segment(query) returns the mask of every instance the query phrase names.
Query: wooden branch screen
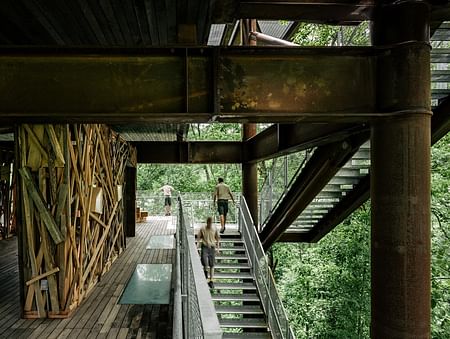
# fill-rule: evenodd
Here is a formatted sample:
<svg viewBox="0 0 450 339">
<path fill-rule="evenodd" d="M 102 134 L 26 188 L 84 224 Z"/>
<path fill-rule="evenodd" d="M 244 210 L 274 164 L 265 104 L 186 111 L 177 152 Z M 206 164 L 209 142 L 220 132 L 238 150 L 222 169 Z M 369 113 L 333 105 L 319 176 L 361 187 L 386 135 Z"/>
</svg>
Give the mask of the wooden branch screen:
<svg viewBox="0 0 450 339">
<path fill-rule="evenodd" d="M 125 167 L 131 156 L 135 159 L 135 151 L 105 125 L 24 125 L 18 128 L 19 153 L 20 195 L 22 203 L 21 216 L 22 267 L 24 279 L 24 317 L 67 317 L 74 308 L 81 303 L 83 299 L 125 247 L 125 236 L 123 224 L 123 202 L 122 195 Z"/>
<path fill-rule="evenodd" d="M 0 149 L 0 239 L 8 238 L 15 233 L 15 226 L 14 209 L 15 205 L 14 192 L 14 186 L 15 178 L 10 174 L 14 159 L 13 158 L 14 154 L 13 149 Z"/>
</svg>

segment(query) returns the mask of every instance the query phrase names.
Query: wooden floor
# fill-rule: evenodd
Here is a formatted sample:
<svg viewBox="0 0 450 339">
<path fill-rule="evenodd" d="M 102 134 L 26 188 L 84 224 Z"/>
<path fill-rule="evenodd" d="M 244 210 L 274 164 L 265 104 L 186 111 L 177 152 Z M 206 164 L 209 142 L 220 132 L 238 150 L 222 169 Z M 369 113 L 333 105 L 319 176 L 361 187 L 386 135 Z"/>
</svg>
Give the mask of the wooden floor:
<svg viewBox="0 0 450 339">
<path fill-rule="evenodd" d="M 174 250 L 168 249 L 160 249 L 146 250 L 146 246 L 151 235 L 170 234 L 174 231 L 167 229 L 170 218 L 162 217 L 136 225 L 136 237 L 127 239 L 127 248 L 114 263 L 110 271 L 106 273 L 80 307 L 73 312 L 70 318 L 64 319 L 20 319 L 19 290 L 19 282 L 17 260 L 17 239 L 13 238 L 0 241 L 0 338 L 152 338 L 172 338 L 173 291 L 172 287 L 171 305 L 121 305 L 117 304 L 123 289 L 138 263 L 150 264 L 155 263 L 174 263 L 175 255 Z"/>
</svg>

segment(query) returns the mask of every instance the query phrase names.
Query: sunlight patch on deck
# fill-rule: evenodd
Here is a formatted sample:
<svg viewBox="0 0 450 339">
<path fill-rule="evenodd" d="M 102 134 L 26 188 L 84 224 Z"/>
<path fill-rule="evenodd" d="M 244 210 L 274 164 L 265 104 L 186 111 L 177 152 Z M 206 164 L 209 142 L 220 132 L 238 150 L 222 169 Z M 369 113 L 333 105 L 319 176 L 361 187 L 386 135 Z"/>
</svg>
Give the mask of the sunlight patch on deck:
<svg viewBox="0 0 450 339">
<path fill-rule="evenodd" d="M 146 247 L 146 249 L 173 249 L 174 247 L 174 236 L 172 235 L 154 235 L 153 237 L 152 235 Z"/>
<path fill-rule="evenodd" d="M 169 304 L 170 300 L 171 281 L 172 269 L 172 264 L 137 264 L 135 271 L 129 280 L 125 288 L 119 301 L 119 304 Z"/>
</svg>

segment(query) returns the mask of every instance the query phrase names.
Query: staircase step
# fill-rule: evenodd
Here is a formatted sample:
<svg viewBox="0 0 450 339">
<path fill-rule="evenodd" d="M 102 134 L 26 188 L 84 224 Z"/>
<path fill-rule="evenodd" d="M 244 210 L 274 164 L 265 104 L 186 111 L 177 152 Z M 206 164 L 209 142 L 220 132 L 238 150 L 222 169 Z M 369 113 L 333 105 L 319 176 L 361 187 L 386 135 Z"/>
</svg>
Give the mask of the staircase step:
<svg viewBox="0 0 450 339">
<path fill-rule="evenodd" d="M 259 301 L 258 295 L 254 294 L 213 294 L 215 293 L 211 294 L 211 297 L 213 301 Z"/>
<path fill-rule="evenodd" d="M 217 315 L 218 314 L 264 314 L 263 311 L 260 306 L 240 306 L 242 305 L 236 306 L 226 306 L 216 305 L 215 307 Z"/>
<path fill-rule="evenodd" d="M 221 238 L 220 242 L 222 243 L 231 244 L 237 243 L 238 244 L 242 244 L 243 242 L 244 241 L 240 238 Z"/>
<path fill-rule="evenodd" d="M 217 263 L 213 266 L 217 269 L 250 269 L 250 267 L 248 263 L 226 263 L 218 262 L 220 263 Z"/>
<path fill-rule="evenodd" d="M 234 273 L 230 272 L 215 272 L 214 275 L 214 279 L 253 279 L 253 278 L 249 272 L 238 272 Z"/>
<path fill-rule="evenodd" d="M 255 284 L 251 283 L 214 283 L 214 289 L 219 290 L 256 290 L 256 288 Z"/>
<path fill-rule="evenodd" d="M 222 338 L 227 339 L 238 339 L 242 338 L 251 339 L 272 339 L 271 335 L 267 332 L 252 332 L 234 333 L 230 333 L 224 332 Z"/>
<path fill-rule="evenodd" d="M 217 260 L 247 260 L 247 256 L 245 254 L 243 255 L 229 254 L 231 255 L 216 255 L 215 258 Z"/>
<path fill-rule="evenodd" d="M 267 328 L 267 323 L 262 319 L 245 318 L 243 319 L 219 319 L 220 326 L 223 328 Z"/>
<path fill-rule="evenodd" d="M 243 246 L 239 246 L 237 247 L 220 247 L 219 249 L 219 253 L 228 252 L 232 251 L 233 252 L 244 252 L 246 251 L 244 247 Z"/>
<path fill-rule="evenodd" d="M 226 228 L 225 233 L 220 234 L 221 238 L 225 238 L 227 239 L 234 238 L 241 239 L 242 236 L 241 233 L 236 230 L 232 230 L 227 227 Z"/>
</svg>

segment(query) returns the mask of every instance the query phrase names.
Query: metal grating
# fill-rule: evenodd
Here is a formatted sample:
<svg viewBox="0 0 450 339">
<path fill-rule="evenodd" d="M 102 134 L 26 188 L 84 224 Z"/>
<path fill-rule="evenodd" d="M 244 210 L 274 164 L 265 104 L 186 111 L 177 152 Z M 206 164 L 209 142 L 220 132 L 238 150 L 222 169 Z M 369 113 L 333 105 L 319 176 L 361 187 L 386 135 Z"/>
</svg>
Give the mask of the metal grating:
<svg viewBox="0 0 450 339">
<path fill-rule="evenodd" d="M 432 107 L 438 106 L 439 102 L 450 94 L 450 70 L 449 66 L 450 62 L 450 22 L 445 22 L 440 25 L 431 38 L 432 51 L 431 52 L 431 78 L 432 82 L 431 86 L 432 102 L 431 101 Z"/>
<path fill-rule="evenodd" d="M 180 124 L 151 124 L 147 125 L 143 124 L 141 125 L 112 125 L 111 128 L 118 133 L 127 141 L 170 141 L 185 140 L 188 130 L 188 125 Z"/>
</svg>

